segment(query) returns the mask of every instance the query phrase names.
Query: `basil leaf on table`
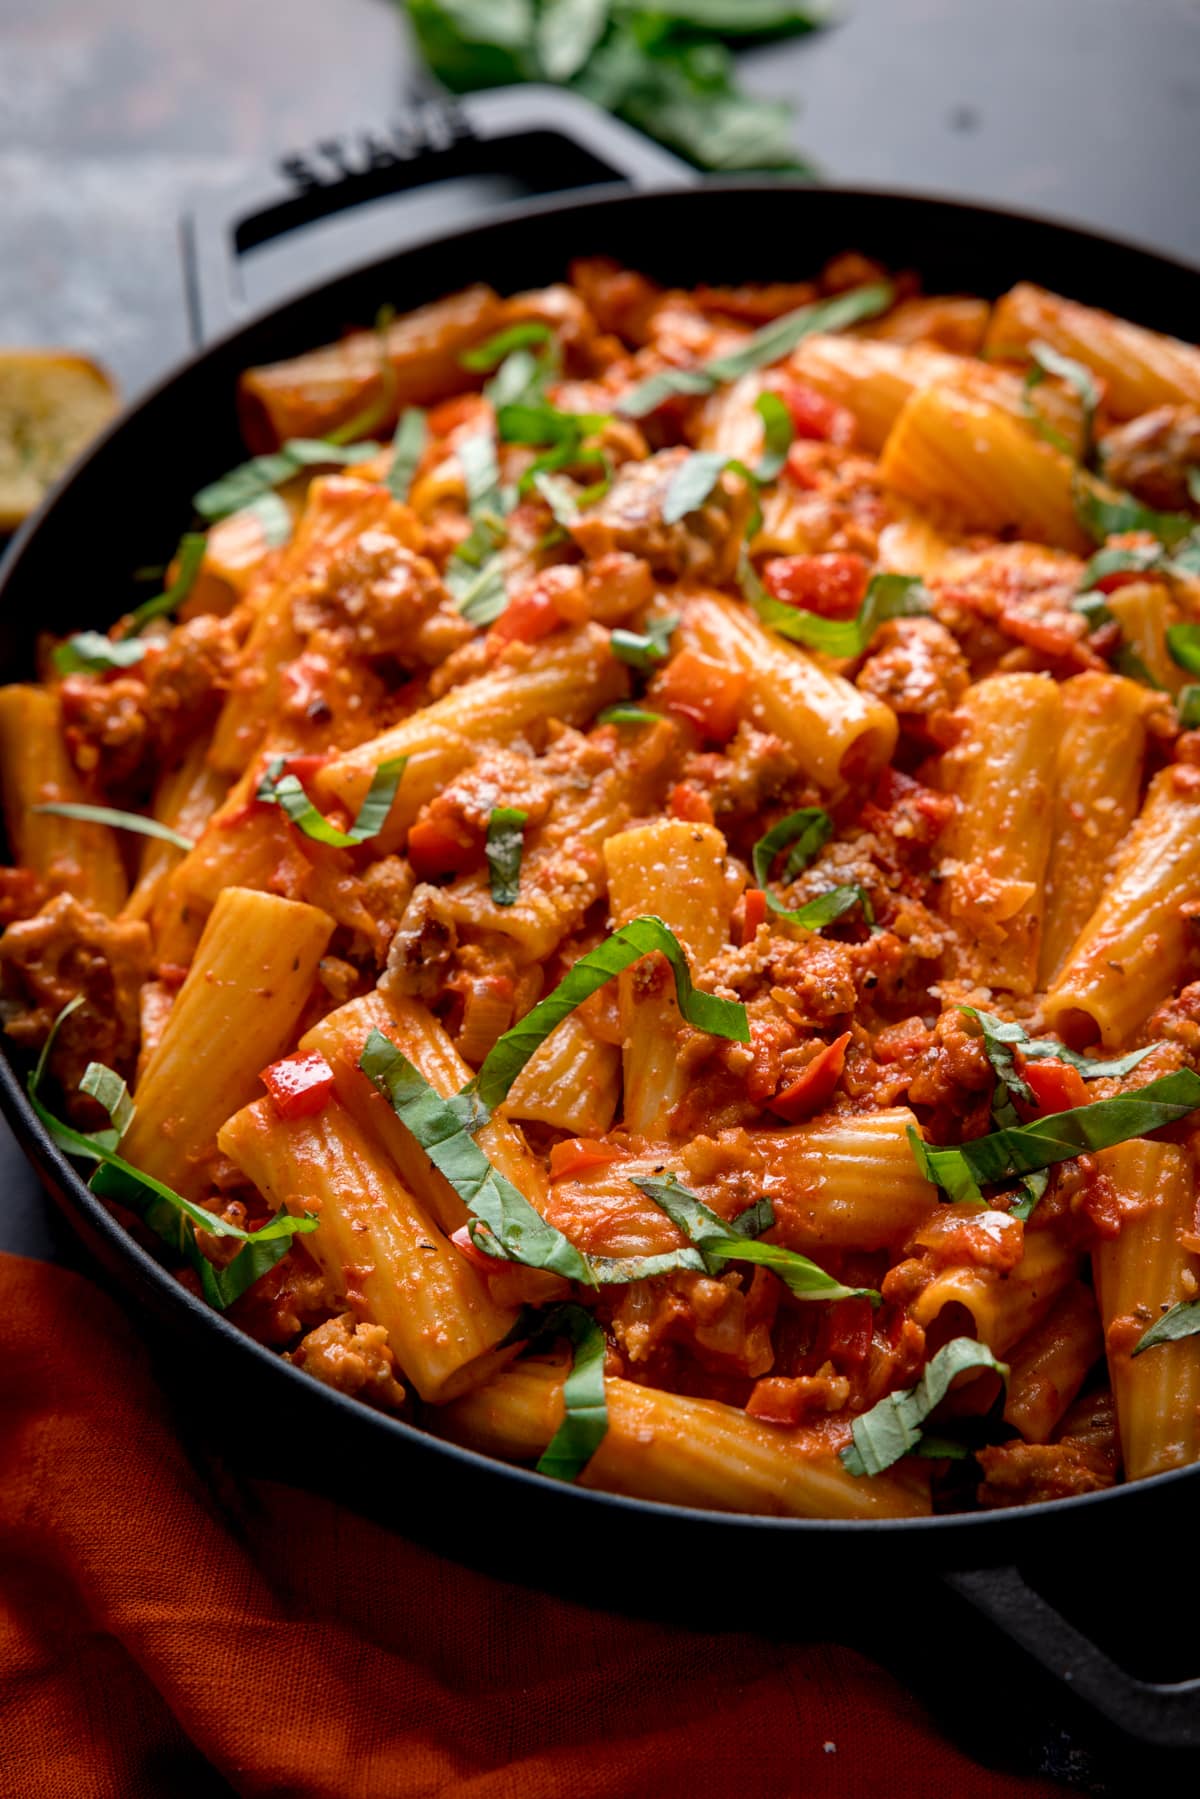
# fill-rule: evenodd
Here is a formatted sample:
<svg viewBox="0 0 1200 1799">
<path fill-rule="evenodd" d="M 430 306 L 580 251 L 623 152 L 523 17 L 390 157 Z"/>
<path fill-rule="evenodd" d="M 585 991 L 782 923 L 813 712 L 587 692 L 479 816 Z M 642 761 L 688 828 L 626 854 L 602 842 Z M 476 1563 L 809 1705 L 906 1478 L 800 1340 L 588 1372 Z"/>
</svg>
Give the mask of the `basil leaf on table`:
<svg viewBox="0 0 1200 1799">
<path fill-rule="evenodd" d="M 888 619 L 928 614 L 930 598 L 919 576 L 895 574 L 873 574 L 858 612 L 853 619 L 835 620 L 773 598 L 763 587 L 747 558 L 743 561 L 747 599 L 761 621 L 782 636 L 809 649 L 839 658 L 855 658 L 867 649 L 877 629 Z"/>
<path fill-rule="evenodd" d="M 186 533 L 180 540 L 176 553 L 177 573 L 167 588 L 159 594 L 141 603 L 129 616 L 129 634 L 134 637 L 153 619 L 170 615 L 186 600 L 194 585 L 204 558 L 207 540 L 203 533 Z"/>
<path fill-rule="evenodd" d="M 154 819 L 122 810 L 80 802 L 47 802 L 31 807 L 33 813 L 59 816 L 78 821 L 100 824 L 164 841 L 186 852 L 195 848 L 193 840 Z"/>
<path fill-rule="evenodd" d="M 192 506 L 208 522 L 215 522 L 241 510 L 292 478 L 304 467 L 351 466 L 369 459 L 378 453 L 380 446 L 374 442 L 339 445 L 327 439 L 289 439 L 277 451 L 252 458 L 201 489 L 192 498 Z"/>
<path fill-rule="evenodd" d="M 572 1304 L 556 1309 L 542 1334 L 566 1336 L 573 1345 L 572 1368 L 563 1388 L 564 1419 L 536 1465 L 538 1473 L 572 1482 L 589 1462 L 608 1431 L 608 1417 L 604 1379 L 604 1368 L 607 1346 L 604 1332 L 593 1316 L 581 1306 Z"/>
<path fill-rule="evenodd" d="M 470 1233 L 475 1244 L 487 1252 L 594 1286 L 596 1282 L 586 1257 L 538 1212 L 527 1199 L 493 1166 L 470 1132 L 485 1121 L 469 1093 L 450 1100 L 441 1098 L 404 1054 L 378 1029 L 371 1030 L 357 1065 L 387 1099 L 398 1117 L 454 1189 L 483 1231 Z"/>
<path fill-rule="evenodd" d="M 1008 1365 L 998 1360 L 985 1344 L 968 1338 L 957 1338 L 950 1341 L 929 1360 L 920 1381 L 912 1388 L 890 1394 L 852 1422 L 853 1443 L 840 1451 L 840 1459 L 850 1473 L 857 1476 L 876 1476 L 916 1449 L 921 1440 L 921 1425 L 945 1398 L 957 1376 L 968 1371 L 991 1369 L 1007 1381 Z"/>
<path fill-rule="evenodd" d="M 781 820 L 756 841 L 751 852 L 752 868 L 757 885 L 765 891 L 771 878 L 771 869 L 775 856 L 787 847 L 791 852 L 782 875 L 785 882 L 794 879 L 812 860 L 829 840 L 833 832 L 833 821 L 823 808 L 809 807 L 793 812 Z"/>
<path fill-rule="evenodd" d="M 1006 1128 L 958 1146 L 942 1147 L 927 1145 L 910 1125 L 908 1138 L 922 1173 L 956 1200 L 979 1201 L 981 1186 L 1028 1174 L 1080 1155 L 1139 1137 L 1185 1117 L 1200 1107 L 1200 1077 L 1187 1068 L 1150 1082 L 1133 1093 L 1118 1096 Z"/>
<path fill-rule="evenodd" d="M 355 847 L 377 836 L 386 821 L 407 761 L 405 756 L 388 759 L 378 766 L 355 819 L 348 831 L 343 831 L 329 822 L 313 804 L 296 776 L 282 773 L 287 758 L 278 755 L 269 763 L 254 796 L 260 802 L 279 806 L 292 824 L 313 841 L 340 848 Z"/>
<path fill-rule="evenodd" d="M 605 983 L 647 954 L 658 952 L 668 960 L 675 978 L 676 998 L 681 1016 L 696 1029 L 744 1044 L 750 1040 L 746 1009 L 741 1003 L 702 992 L 693 986 L 684 950 L 670 929 L 656 916 L 642 916 L 614 931 L 605 941 L 579 958 L 562 978 L 557 987 L 496 1041 L 467 1090 L 488 1115 L 503 1102 L 517 1076 L 556 1026 Z"/>
<path fill-rule="evenodd" d="M 730 1223 L 709 1208 L 671 1172 L 663 1178 L 633 1178 L 631 1184 L 658 1205 L 698 1250 L 710 1275 L 719 1275 L 730 1260 L 766 1267 L 777 1275 L 795 1297 L 805 1300 L 836 1300 L 853 1297 L 868 1297 L 876 1306 L 881 1298 L 874 1289 L 848 1288 L 806 1257 L 781 1246 L 758 1242 L 756 1236 L 774 1225 L 775 1215 L 770 1202 L 762 1199 Z"/>
<path fill-rule="evenodd" d="M 409 407 L 401 413 L 392 442 L 393 457 L 386 479 L 387 486 L 395 498 L 403 503 L 407 501 L 413 480 L 427 441 L 427 424 L 424 412 L 419 407 Z"/>
<path fill-rule="evenodd" d="M 671 637 L 680 622 L 678 614 L 665 614 L 647 619 L 644 632 L 638 633 L 622 628 L 614 628 L 611 633 L 610 646 L 613 654 L 620 660 L 642 672 L 649 672 L 668 658 Z"/>
<path fill-rule="evenodd" d="M 838 331 L 889 309 L 896 295 L 891 283 L 878 281 L 825 300 L 806 305 L 764 326 L 735 350 L 702 363 L 694 369 L 667 369 L 632 388 L 618 401 L 618 410 L 627 417 L 643 418 L 672 396 L 705 394 L 754 370 L 781 361 L 808 335 Z"/>
<path fill-rule="evenodd" d="M 1145 1332 L 1130 1352 L 1132 1358 L 1151 1348 L 1164 1343 L 1182 1340 L 1200 1333 L 1200 1300 L 1178 1301 Z"/>
<path fill-rule="evenodd" d="M 55 647 L 51 660 L 57 673 L 64 676 L 75 673 L 95 673 L 132 667 L 144 658 L 148 646 L 144 640 L 132 636 L 116 642 L 101 632 L 85 631 L 73 635 Z"/>
<path fill-rule="evenodd" d="M 496 904 L 507 907 L 515 904 L 519 896 L 519 883 L 524 844 L 524 829 L 528 815 L 523 809 L 509 807 L 497 807 L 492 810 L 487 827 L 485 855 L 488 868 L 491 897 Z"/>
</svg>

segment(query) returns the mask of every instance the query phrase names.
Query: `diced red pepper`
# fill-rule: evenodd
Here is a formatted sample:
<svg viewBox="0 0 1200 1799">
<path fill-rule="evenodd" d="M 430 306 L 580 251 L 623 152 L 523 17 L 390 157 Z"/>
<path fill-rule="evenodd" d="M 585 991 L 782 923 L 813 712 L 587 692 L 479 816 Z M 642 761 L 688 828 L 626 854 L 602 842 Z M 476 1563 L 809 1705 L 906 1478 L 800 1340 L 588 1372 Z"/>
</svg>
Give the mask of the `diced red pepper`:
<svg viewBox="0 0 1200 1799">
<path fill-rule="evenodd" d="M 260 1076 L 280 1117 L 291 1120 L 312 1115 L 321 1110 L 333 1094 L 335 1081 L 333 1069 L 322 1054 L 312 1051 L 284 1058 L 263 1070 Z"/>
<path fill-rule="evenodd" d="M 768 561 L 763 570 L 764 585 L 774 598 L 830 618 L 840 619 L 853 617 L 861 605 L 867 589 L 869 572 L 865 559 L 856 553 L 830 553 L 776 557 Z"/>
<path fill-rule="evenodd" d="M 846 1049 L 852 1034 L 848 1031 L 820 1051 L 805 1067 L 798 1080 L 768 1101 L 769 1108 L 792 1123 L 810 1116 L 829 1102 L 844 1072 Z"/>
<path fill-rule="evenodd" d="M 283 764 L 282 774 L 293 776 L 306 788 L 319 770 L 328 764 L 332 757 L 327 754 L 298 754 L 286 757 Z"/>
<path fill-rule="evenodd" d="M 870 1353 L 873 1327 L 873 1311 L 869 1299 L 853 1297 L 830 1303 L 823 1317 L 815 1354 L 821 1360 L 832 1360 L 837 1368 L 843 1372 L 861 1365 Z"/>
<path fill-rule="evenodd" d="M 708 800 L 699 790 L 687 783 L 678 783 L 673 787 L 668 800 L 668 811 L 672 818 L 683 821 L 711 825 L 715 822 L 713 811 Z"/>
<path fill-rule="evenodd" d="M 485 1276 L 498 1272 L 506 1266 L 503 1261 L 491 1256 L 477 1246 L 471 1238 L 469 1225 L 464 1224 L 452 1233 L 450 1240 L 454 1246 L 479 1273 Z"/>
<path fill-rule="evenodd" d="M 1071 1065 L 1053 1058 L 1024 1063 L 1021 1073 L 1034 1095 L 1039 1114 L 1053 1114 L 1089 1104 L 1089 1094 L 1081 1073 Z"/>
<path fill-rule="evenodd" d="M 693 651 L 683 650 L 677 654 L 655 678 L 648 695 L 649 700 L 688 719 L 711 741 L 726 742 L 733 736 L 738 727 L 740 706 L 748 681 L 747 675 Z"/>
<path fill-rule="evenodd" d="M 855 417 L 847 408 L 829 399 L 807 384 L 790 377 L 779 377 L 773 385 L 787 406 L 796 436 L 803 439 L 827 441 L 843 448 L 853 443 L 857 428 Z"/>
<path fill-rule="evenodd" d="M 563 621 L 550 596 L 535 587 L 511 601 L 492 627 L 488 639 L 489 644 L 501 645 L 512 642 L 533 642 L 555 631 Z"/>
<path fill-rule="evenodd" d="M 743 918 L 741 934 L 741 942 L 743 946 L 754 941 L 760 925 L 766 921 L 767 911 L 767 903 L 765 894 L 760 888 L 748 888 L 743 897 Z"/>
<path fill-rule="evenodd" d="M 1105 593 L 1111 593 L 1127 585 L 1145 581 L 1147 577 L 1146 570 L 1128 569 L 1114 571 L 1098 578 L 1093 584 L 1096 589 Z"/>
<path fill-rule="evenodd" d="M 481 859 L 482 847 L 480 836 L 453 819 L 432 817 L 416 821 L 409 831 L 406 852 L 414 872 L 420 880 L 432 880 L 444 875 L 462 873 Z"/>
<path fill-rule="evenodd" d="M 619 1152 L 608 1144 L 585 1138 L 563 1140 L 553 1145 L 550 1154 L 550 1175 L 552 1181 L 575 1177 L 589 1170 L 606 1164 L 618 1158 Z"/>
</svg>

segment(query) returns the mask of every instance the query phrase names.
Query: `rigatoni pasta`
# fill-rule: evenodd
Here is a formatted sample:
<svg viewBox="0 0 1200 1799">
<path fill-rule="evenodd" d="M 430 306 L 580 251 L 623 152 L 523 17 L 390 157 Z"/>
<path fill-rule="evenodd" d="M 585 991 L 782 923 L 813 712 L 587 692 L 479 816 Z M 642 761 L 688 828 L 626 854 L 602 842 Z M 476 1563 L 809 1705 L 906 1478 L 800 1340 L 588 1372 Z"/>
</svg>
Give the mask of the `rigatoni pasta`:
<svg viewBox="0 0 1200 1799">
<path fill-rule="evenodd" d="M 671 293 L 602 261 L 575 265 L 569 287 L 505 298 L 483 285 L 242 380 L 252 460 L 205 485 L 164 594 L 41 650 L 40 679 L 0 690 L 0 779 L 12 866 L 0 872 L 0 1016 L 24 1052 L 37 1116 L 195 1293 L 338 1391 L 546 1476 L 666 1504 L 856 1522 L 1067 1497 L 1200 1460 L 1200 1274 L 1194 1119 L 1200 1104 L 1200 509 L 1185 452 L 1200 436 L 1195 349 L 1024 283 L 998 301 L 904 291 L 862 260 L 829 268 L 794 315 L 784 287 Z"/>
</svg>

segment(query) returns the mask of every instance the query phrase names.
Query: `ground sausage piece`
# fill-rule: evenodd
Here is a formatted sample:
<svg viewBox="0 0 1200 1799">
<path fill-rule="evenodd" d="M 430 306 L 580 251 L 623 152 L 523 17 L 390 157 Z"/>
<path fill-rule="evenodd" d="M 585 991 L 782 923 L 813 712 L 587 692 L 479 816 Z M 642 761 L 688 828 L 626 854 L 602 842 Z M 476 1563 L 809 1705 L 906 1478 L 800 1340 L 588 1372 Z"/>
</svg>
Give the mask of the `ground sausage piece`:
<svg viewBox="0 0 1200 1799">
<path fill-rule="evenodd" d="M 666 576 L 688 576 L 720 583 L 732 577 L 753 502 L 747 483 L 735 476 L 723 475 L 702 504 L 675 523 L 666 523 L 662 512 L 673 482 L 691 453 L 680 446 L 623 466 L 608 493 L 571 527 L 573 537 L 590 561 L 622 550 L 644 559 L 656 573 Z"/>
<path fill-rule="evenodd" d="M 473 627 L 462 617 L 431 561 L 406 547 L 387 531 L 368 528 L 339 550 L 314 579 L 311 590 L 296 600 L 293 617 L 298 630 L 307 635 L 321 628 L 349 628 L 355 649 L 365 656 L 396 655 L 407 662 L 435 666 L 473 637 Z"/>
<path fill-rule="evenodd" d="M 1103 441 L 1105 475 L 1114 485 L 1129 490 L 1151 507 L 1166 510 L 1185 510 L 1190 506 L 1189 471 L 1200 464 L 1200 407 L 1163 405 L 1111 431 Z"/>
<path fill-rule="evenodd" d="M 404 1388 L 394 1377 L 394 1362 L 383 1325 L 356 1322 L 349 1312 L 320 1324 L 305 1336 L 289 1360 L 309 1374 L 345 1394 L 391 1409 L 402 1405 L 405 1395 Z"/>
<path fill-rule="evenodd" d="M 899 714 L 904 722 L 919 727 L 935 713 L 953 710 L 967 688 L 970 678 L 967 663 L 953 635 L 935 619 L 920 616 L 886 621 L 874 636 L 871 653 L 859 672 L 856 683 L 860 690 L 879 698 Z"/>
<path fill-rule="evenodd" d="M 977 1457 L 985 1478 L 978 1490 L 979 1504 L 990 1509 L 1033 1503 L 1111 1488 L 1115 1481 L 1115 1465 L 1095 1454 L 1088 1446 L 1071 1442 L 1041 1445 L 1026 1443 L 1018 1439 L 1006 1444 L 982 1448 Z"/>
</svg>

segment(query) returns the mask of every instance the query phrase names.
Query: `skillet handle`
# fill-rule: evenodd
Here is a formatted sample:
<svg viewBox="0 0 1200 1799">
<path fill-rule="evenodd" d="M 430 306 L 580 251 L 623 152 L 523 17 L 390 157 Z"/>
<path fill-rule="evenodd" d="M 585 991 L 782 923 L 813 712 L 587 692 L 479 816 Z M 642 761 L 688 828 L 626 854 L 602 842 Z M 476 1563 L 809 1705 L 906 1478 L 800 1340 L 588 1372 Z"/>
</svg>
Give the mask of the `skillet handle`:
<svg viewBox="0 0 1200 1799">
<path fill-rule="evenodd" d="M 945 1583 L 1070 1689 L 1078 1697 L 1126 1735 L 1149 1747 L 1168 1749 L 1200 1748 L 1200 1677 L 1165 1684 L 1144 1680 L 1126 1671 L 1034 1587 L 1016 1567 L 1001 1567 L 944 1574 Z"/>
<path fill-rule="evenodd" d="M 444 231 L 460 212 L 469 214 L 524 198 L 617 181 L 640 187 L 685 184 L 696 173 L 686 164 L 579 96 L 534 84 L 454 98 L 417 101 L 386 123 L 322 139 L 306 151 L 279 156 L 272 167 L 234 187 L 197 197 L 181 224 L 190 328 L 197 347 L 239 325 L 252 309 L 283 300 L 288 287 L 308 286 L 323 273 L 332 277 L 339 268 L 323 269 L 321 248 L 292 260 L 293 272 L 264 295 L 260 283 L 252 306 L 246 292 L 244 257 L 298 230 L 375 201 L 456 179 L 474 181 L 474 193 L 430 195 L 408 202 L 398 228 L 394 206 L 381 220 L 377 210 L 337 226 L 338 254 L 347 266 L 405 246 L 406 241 Z"/>
</svg>

